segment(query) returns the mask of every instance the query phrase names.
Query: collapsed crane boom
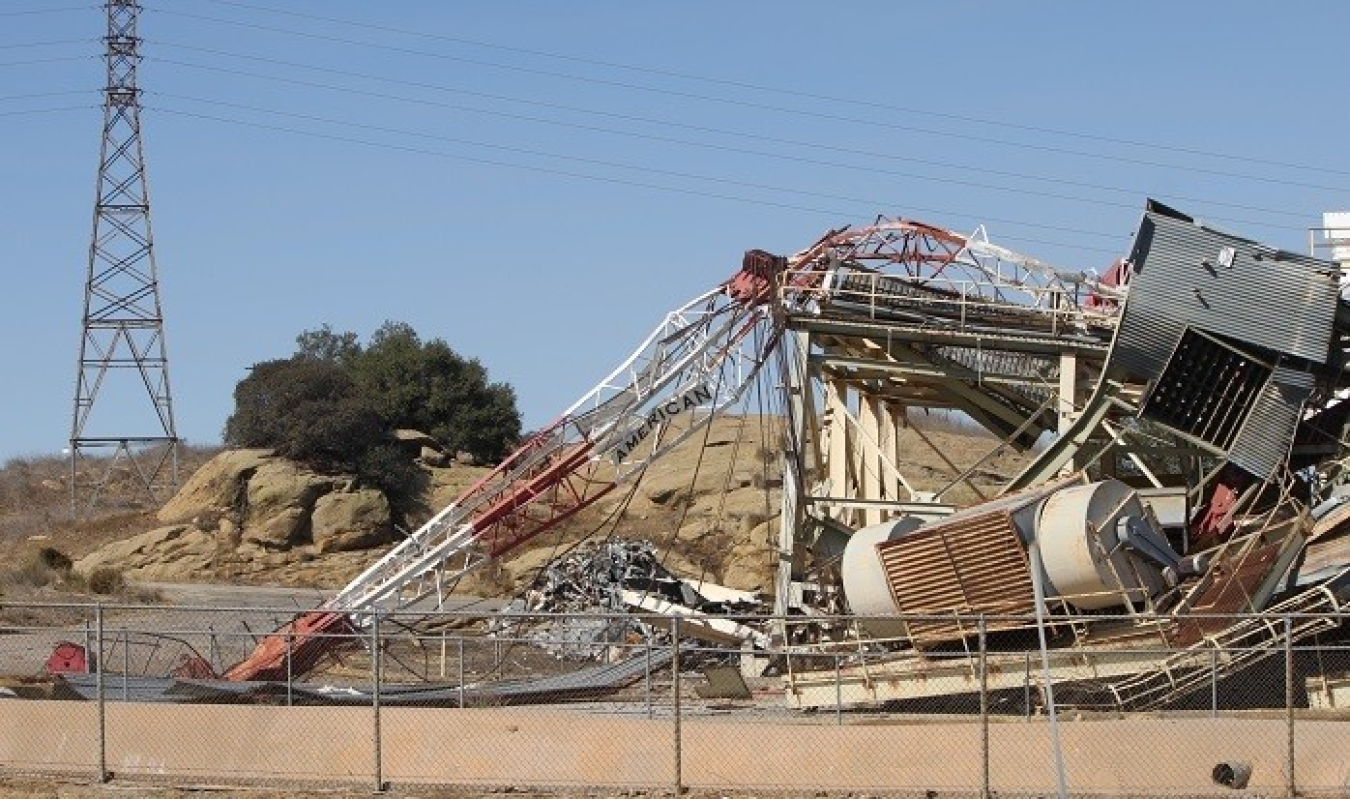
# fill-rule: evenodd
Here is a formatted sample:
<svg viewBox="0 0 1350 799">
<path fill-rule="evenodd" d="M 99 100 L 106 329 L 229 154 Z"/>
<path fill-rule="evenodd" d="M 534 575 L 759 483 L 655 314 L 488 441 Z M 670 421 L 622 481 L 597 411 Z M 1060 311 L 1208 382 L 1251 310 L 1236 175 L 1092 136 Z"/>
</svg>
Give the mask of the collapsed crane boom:
<svg viewBox="0 0 1350 799">
<path fill-rule="evenodd" d="M 308 670 L 338 639 L 364 625 L 372 610 L 407 610 L 432 597 L 437 609 L 462 578 L 481 566 L 532 539 L 589 506 L 740 400 L 772 353 L 778 339 L 767 304 L 776 274 L 784 268 L 786 259 L 751 250 L 738 274 L 670 313 L 628 359 L 542 431 L 533 436 L 492 471 L 350 583 L 320 609 L 300 616 L 291 625 L 266 637 L 249 657 L 229 669 L 224 676 L 232 680 L 274 679 L 284 675 L 288 658 L 292 672 Z"/>
</svg>

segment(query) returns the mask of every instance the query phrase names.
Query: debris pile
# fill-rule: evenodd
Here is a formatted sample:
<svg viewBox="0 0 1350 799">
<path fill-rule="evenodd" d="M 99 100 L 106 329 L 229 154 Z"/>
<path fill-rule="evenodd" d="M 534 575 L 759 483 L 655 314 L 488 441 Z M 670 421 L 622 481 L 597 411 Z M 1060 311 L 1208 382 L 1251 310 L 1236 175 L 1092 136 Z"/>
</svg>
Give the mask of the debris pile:
<svg viewBox="0 0 1350 799">
<path fill-rule="evenodd" d="M 616 646 L 667 641 L 666 627 L 655 627 L 627 613 L 652 602 L 675 607 L 694 615 L 760 612 L 762 608 L 756 596 L 678 577 L 663 566 L 655 547 L 648 541 L 609 539 L 586 543 L 547 565 L 522 595 L 508 603 L 490 629 L 493 635 L 529 641 L 563 660 L 598 660 Z M 552 615 L 540 622 L 540 614 Z M 717 598 L 703 595 L 703 589 Z"/>
</svg>

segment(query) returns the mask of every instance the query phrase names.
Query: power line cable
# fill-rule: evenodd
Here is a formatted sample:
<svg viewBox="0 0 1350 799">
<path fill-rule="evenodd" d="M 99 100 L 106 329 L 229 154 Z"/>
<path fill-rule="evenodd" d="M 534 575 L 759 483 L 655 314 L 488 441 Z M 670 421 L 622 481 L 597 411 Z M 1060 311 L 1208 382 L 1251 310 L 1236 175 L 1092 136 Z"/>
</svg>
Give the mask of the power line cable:
<svg viewBox="0 0 1350 799">
<path fill-rule="evenodd" d="M 95 89 L 79 89 L 73 90 L 33 93 L 4 96 L 0 96 L 0 102 L 11 102 L 28 99 L 33 99 L 75 95 L 87 95 L 92 96 L 98 93 Z"/>
<path fill-rule="evenodd" d="M 1350 176 L 1350 170 L 1329 169 L 1324 166 L 1274 160 L 1181 146 L 1024 124 L 861 99 L 822 94 L 663 69 L 527 48 L 350 20 L 231 0 L 204 0 L 211 3 L 322 22 L 502 51 L 633 72 L 700 82 L 760 92 L 766 92 L 805 99 L 835 102 L 902 113 L 1074 138 L 1090 141 L 1246 162 L 1256 164 Z"/>
<path fill-rule="evenodd" d="M 330 125 L 337 125 L 380 133 L 387 133 L 431 140 L 444 143 L 489 149 L 515 154 L 555 159 L 588 165 L 654 174 L 659 176 L 699 181 L 751 189 L 793 194 L 821 199 L 855 203 L 873 208 L 887 204 L 883 200 L 854 197 L 698 174 L 552 152 L 496 143 L 478 141 L 319 116 L 271 109 L 248 105 L 175 95 L 161 95 L 191 101 Z M 1098 237 L 1112 237 L 1097 231 L 1092 231 L 1013 220 L 992 220 L 1029 227 L 1038 227 L 1057 232 Z"/>
<path fill-rule="evenodd" d="M 867 118 L 847 116 L 780 106 L 737 98 L 728 98 L 521 66 L 322 34 L 206 16 L 175 10 L 159 9 L 163 13 L 209 22 L 308 38 L 351 46 L 364 47 L 497 69 L 699 101 L 865 126 L 904 131 L 1021 149 L 1179 171 L 1318 190 L 1342 192 L 1344 188 L 1172 163 L 1168 163 L 1054 146 L 1013 141 L 972 134 L 907 125 Z"/>
<path fill-rule="evenodd" d="M 7 117 L 12 117 L 63 112 L 67 111 L 95 109 L 101 106 L 90 104 L 84 105 L 49 108 L 11 111 L 0 111 L 0 116 Z"/>
<path fill-rule="evenodd" d="M 857 215 L 850 212 L 799 205 L 777 201 L 733 195 L 561 169 L 529 165 L 333 134 L 199 113 L 154 104 L 146 109 L 181 117 L 291 134 L 412 154 L 430 156 L 463 162 L 568 178 L 624 186 L 808 213 L 829 217 L 834 220 Z M 1055 241 L 1013 236 L 999 236 L 1000 240 L 1061 247 L 1067 249 L 1118 256 L 1119 250 Z M 979 218 L 968 214 L 915 207 L 913 211 L 945 215 L 963 219 L 1020 226 L 1056 229 L 1052 226 L 987 217 Z M 1102 235 L 1094 232 L 1088 235 Z"/>
<path fill-rule="evenodd" d="M 769 158 L 951 184 L 1122 208 L 1136 208 L 1138 203 L 1129 203 L 891 170 L 690 140 L 500 111 L 293 78 L 157 57 L 157 61 L 178 66 L 401 102 L 411 103 L 537 123 Z M 298 63 L 172 44 L 168 46 L 291 67 L 441 91 L 617 118 L 644 123 L 791 145 L 999 176 L 1141 196 L 1149 192 L 998 170 L 982 169 L 945 162 L 844 148 L 649 118 L 603 112 L 543 102 L 530 101 L 437 85 L 312 66 Z M 1170 201 L 1244 210 L 1301 219 L 1305 214 L 1180 195 L 1167 195 Z M 1279 227 L 1264 221 L 1218 217 L 1213 219 L 1245 225 Z"/>
<path fill-rule="evenodd" d="M 10 67 L 36 65 L 63 62 L 79 61 L 92 59 L 96 56 L 88 55 L 82 56 L 54 57 L 50 58 L 26 60 L 22 61 L 0 62 L 0 67 Z"/>
<path fill-rule="evenodd" d="M 56 40 L 40 42 L 32 42 L 0 44 L 0 50 L 7 49 L 19 49 L 66 45 L 69 44 L 89 44 L 98 40 L 87 38 L 81 39 L 72 39 Z"/>
<path fill-rule="evenodd" d="M 48 9 L 15 10 L 0 12 L 0 18 L 34 15 L 61 13 L 77 11 L 84 12 L 97 7 L 95 6 L 83 5 L 85 6 L 72 6 Z"/>
</svg>

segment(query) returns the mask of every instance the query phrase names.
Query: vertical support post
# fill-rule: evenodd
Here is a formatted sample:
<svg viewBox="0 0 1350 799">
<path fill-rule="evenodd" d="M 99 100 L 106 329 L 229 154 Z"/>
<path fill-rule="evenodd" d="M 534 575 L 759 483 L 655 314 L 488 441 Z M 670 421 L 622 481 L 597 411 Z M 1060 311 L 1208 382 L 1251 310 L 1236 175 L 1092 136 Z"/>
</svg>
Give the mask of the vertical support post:
<svg viewBox="0 0 1350 799">
<path fill-rule="evenodd" d="M 105 671 L 103 659 L 104 649 L 104 627 L 103 608 L 101 603 L 96 603 L 95 608 L 95 633 L 97 649 L 93 659 L 96 678 L 98 773 L 97 778 L 99 783 L 107 783 L 110 777 L 107 767 L 106 706 Z"/>
<path fill-rule="evenodd" d="M 286 706 L 289 707 L 293 706 L 293 662 L 292 658 L 293 646 L 293 634 L 292 630 L 288 629 L 286 637 L 286 650 L 285 655 L 286 677 Z"/>
<path fill-rule="evenodd" d="M 219 662 L 219 646 L 216 634 L 212 626 L 208 625 L 209 638 L 208 653 L 208 660 L 213 670 L 217 669 L 217 665 Z"/>
<path fill-rule="evenodd" d="M 382 741 L 380 696 L 382 660 L 381 656 L 380 613 L 378 609 L 371 612 L 371 661 L 372 683 L 372 743 L 374 782 L 375 792 L 383 792 L 385 788 L 382 770 Z"/>
<path fill-rule="evenodd" d="M 439 679 L 444 680 L 446 676 L 446 666 L 447 650 L 448 632 L 442 629 L 441 636 L 439 673 Z"/>
<path fill-rule="evenodd" d="M 1038 541 L 1033 539 L 1028 548 L 1032 577 L 1036 619 L 1043 679 L 1043 690 L 1047 709 L 1056 775 L 1058 799 L 1067 799 L 1068 790 L 1062 743 L 1054 694 L 1054 684 L 1051 672 L 1045 627 L 1046 606 L 1043 582 L 1043 568 Z"/>
<path fill-rule="evenodd" d="M 457 639 L 458 658 L 457 671 L 457 676 L 459 707 L 464 708 L 465 698 L 464 680 L 465 674 L 464 643 L 463 636 L 461 634 Z"/>
<path fill-rule="evenodd" d="M 981 762 L 982 766 L 981 799 L 988 799 L 992 796 L 991 789 L 991 771 L 990 764 L 991 758 L 988 680 L 987 641 L 987 628 L 985 615 L 981 614 L 978 620 L 978 655 L 981 738 Z"/>
<path fill-rule="evenodd" d="M 644 676 L 644 687 L 647 717 L 649 719 L 653 718 L 652 683 L 652 646 L 650 638 L 647 639 L 645 653 Z"/>
<path fill-rule="evenodd" d="M 680 666 L 680 620 L 678 616 L 671 616 L 670 627 L 672 654 L 671 668 L 672 682 L 674 758 L 674 773 L 673 784 L 675 796 L 679 797 L 683 792 L 682 779 L 682 735 Z"/>
<path fill-rule="evenodd" d="M 1058 433 L 1065 435 L 1077 419 L 1077 358 L 1075 353 L 1061 353 L 1058 394 L 1059 398 L 1057 411 L 1058 421 Z M 1076 456 L 1064 468 L 1065 472 L 1078 468 L 1079 460 Z"/>
<path fill-rule="evenodd" d="M 1210 682 L 1211 704 L 1211 718 L 1217 718 L 1218 700 L 1218 692 L 1217 687 L 1218 677 L 1217 673 L 1218 663 L 1218 651 L 1217 648 L 1210 650 L 1210 664 L 1211 678 Z"/>
<path fill-rule="evenodd" d="M 835 696 L 836 704 L 835 713 L 836 721 L 836 726 L 842 726 L 842 690 L 841 667 L 840 656 L 836 653 L 834 657 Z"/>
<path fill-rule="evenodd" d="M 1031 664 L 1031 655 L 1029 649 L 1025 654 L 1024 681 L 1024 718 L 1029 720 L 1031 716 L 1031 688 L 1030 684 Z"/>
<path fill-rule="evenodd" d="M 1292 644 L 1292 617 L 1286 616 L 1284 620 L 1284 633 L 1285 697 L 1287 724 L 1287 796 L 1292 799 L 1296 796 L 1295 751 L 1294 674 L 1294 664 Z"/>
<path fill-rule="evenodd" d="M 129 630 L 123 627 L 122 634 L 122 702 L 129 702 Z"/>
<path fill-rule="evenodd" d="M 86 655 L 86 674 L 90 673 L 94 670 L 93 645 L 93 637 L 89 620 L 86 618 L 84 624 L 84 651 Z"/>
</svg>

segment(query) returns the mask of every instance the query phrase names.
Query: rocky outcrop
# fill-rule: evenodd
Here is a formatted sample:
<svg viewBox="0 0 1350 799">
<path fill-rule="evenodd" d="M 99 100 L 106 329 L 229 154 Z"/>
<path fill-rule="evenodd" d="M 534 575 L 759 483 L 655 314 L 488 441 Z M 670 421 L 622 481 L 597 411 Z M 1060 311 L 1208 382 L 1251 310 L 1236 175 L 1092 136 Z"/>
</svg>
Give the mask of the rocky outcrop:
<svg viewBox="0 0 1350 799">
<path fill-rule="evenodd" d="M 328 493 L 318 498 L 310 516 L 310 538 L 320 554 L 369 548 L 389 541 L 392 532 L 391 511 L 388 499 L 381 491 L 373 489 L 361 489 Z"/>
<path fill-rule="evenodd" d="M 313 559 L 315 555 L 374 547 L 391 541 L 394 530 L 389 502 L 380 490 L 358 487 L 353 477 L 322 475 L 263 449 L 226 450 L 196 471 L 177 494 L 159 510 L 158 519 L 167 526 L 100 548 L 76 564 L 76 568 L 86 573 L 100 566 L 120 567 L 131 579 L 173 579 L 206 575 L 229 577 L 249 573 L 262 564 L 270 568 Z"/>
<path fill-rule="evenodd" d="M 177 524 L 160 528 L 120 541 L 108 544 L 76 562 L 73 566 L 75 572 L 86 578 L 97 569 L 104 567 L 119 569 L 127 578 L 143 581 L 170 580 L 196 574 L 208 573 L 215 565 L 218 547 L 216 538 L 211 534 L 187 524 Z"/>
</svg>

